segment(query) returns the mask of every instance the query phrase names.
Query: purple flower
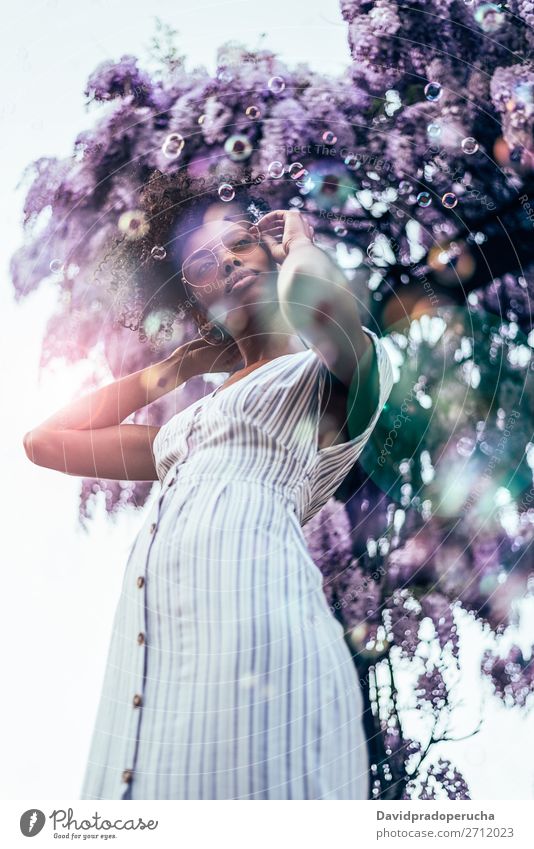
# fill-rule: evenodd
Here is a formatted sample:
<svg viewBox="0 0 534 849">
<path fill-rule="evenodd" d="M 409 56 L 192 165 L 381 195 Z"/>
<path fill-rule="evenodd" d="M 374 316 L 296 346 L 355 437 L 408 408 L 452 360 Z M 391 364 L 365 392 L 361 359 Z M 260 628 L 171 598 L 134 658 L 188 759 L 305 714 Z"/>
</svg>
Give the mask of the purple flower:
<svg viewBox="0 0 534 849">
<path fill-rule="evenodd" d="M 515 706 L 522 707 L 531 703 L 534 692 L 534 673 L 533 646 L 528 660 L 526 659 L 518 646 L 513 646 L 506 657 L 501 657 L 488 650 L 484 652 L 481 665 L 483 671 L 490 679 L 493 685 L 495 694 L 508 706 Z"/>
<path fill-rule="evenodd" d="M 432 620 L 440 646 L 443 649 L 447 644 L 451 645 L 454 656 L 457 656 L 459 651 L 459 639 L 450 600 L 438 592 L 432 592 L 420 599 L 423 614 Z"/>
<path fill-rule="evenodd" d="M 427 670 L 419 676 L 416 686 L 415 695 L 423 701 L 416 706 L 423 707 L 425 703 L 430 703 L 433 709 L 438 712 L 445 707 L 448 701 L 448 691 L 439 668 L 434 668 Z"/>
<path fill-rule="evenodd" d="M 393 641 L 401 649 L 403 654 L 413 658 L 419 645 L 419 639 L 418 635 L 421 618 L 421 610 L 408 590 L 395 590 L 386 603 L 386 617 L 390 634 Z"/>
<path fill-rule="evenodd" d="M 137 57 L 130 55 L 123 55 L 118 62 L 108 61 L 103 61 L 90 76 L 85 91 L 86 97 L 99 101 L 105 101 L 120 97 L 131 97 L 134 102 L 140 105 L 150 102 L 152 85 L 150 77 L 137 68 Z"/>
</svg>

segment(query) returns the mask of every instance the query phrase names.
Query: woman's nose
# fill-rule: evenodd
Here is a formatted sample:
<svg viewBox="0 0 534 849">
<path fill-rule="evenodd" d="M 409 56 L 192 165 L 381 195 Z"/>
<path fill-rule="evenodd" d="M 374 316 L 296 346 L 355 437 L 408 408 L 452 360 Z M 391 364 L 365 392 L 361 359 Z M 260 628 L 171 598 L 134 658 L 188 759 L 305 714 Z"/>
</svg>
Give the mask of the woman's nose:
<svg viewBox="0 0 534 849">
<path fill-rule="evenodd" d="M 226 256 L 221 264 L 225 276 L 229 276 L 234 270 L 242 265 L 242 261 L 236 256 L 228 254 L 230 255 Z"/>
</svg>

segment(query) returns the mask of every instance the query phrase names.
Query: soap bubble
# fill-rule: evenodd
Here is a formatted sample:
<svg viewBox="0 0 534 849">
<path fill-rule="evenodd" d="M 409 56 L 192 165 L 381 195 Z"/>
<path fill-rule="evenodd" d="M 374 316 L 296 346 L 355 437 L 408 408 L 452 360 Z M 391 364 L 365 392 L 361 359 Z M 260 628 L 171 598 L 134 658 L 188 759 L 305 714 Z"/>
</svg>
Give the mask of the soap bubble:
<svg viewBox="0 0 534 849">
<path fill-rule="evenodd" d="M 293 162 L 289 167 L 288 172 L 290 176 L 293 180 L 299 180 L 306 176 L 307 176 L 308 172 L 300 162 Z"/>
<path fill-rule="evenodd" d="M 424 191 L 417 194 L 417 202 L 419 206 L 424 207 L 428 207 L 431 203 L 431 196 L 428 192 Z"/>
<path fill-rule="evenodd" d="M 493 33 L 499 30 L 505 20 L 505 16 L 499 6 L 491 3 L 484 3 L 476 9 L 474 15 L 475 21 L 479 24 L 483 32 Z"/>
<path fill-rule="evenodd" d="M 351 170 L 357 169 L 360 164 L 360 159 L 357 155 L 353 154 L 349 154 L 344 161 L 344 165 Z"/>
<path fill-rule="evenodd" d="M 453 192 L 449 192 L 444 194 L 441 200 L 444 207 L 450 209 L 454 208 L 458 202 L 458 198 Z"/>
<path fill-rule="evenodd" d="M 441 134 L 441 125 L 436 122 L 430 122 L 427 127 L 427 134 L 432 138 L 438 138 Z"/>
<path fill-rule="evenodd" d="M 322 136 L 322 141 L 327 145 L 332 145 L 336 143 L 337 141 L 337 136 L 331 131 L 325 131 Z"/>
<path fill-rule="evenodd" d="M 139 210 L 131 210 L 121 214 L 118 221 L 118 228 L 129 240 L 136 240 L 143 237 L 149 231 L 149 226 L 143 211 Z"/>
<path fill-rule="evenodd" d="M 284 166 L 282 162 L 278 161 L 274 161 L 269 164 L 268 169 L 268 174 L 272 179 L 277 179 L 283 176 L 284 172 Z"/>
<path fill-rule="evenodd" d="M 268 83 L 268 87 L 271 92 L 275 94 L 281 93 L 285 88 L 285 82 L 283 78 L 279 76 L 273 76 Z"/>
<path fill-rule="evenodd" d="M 58 274 L 62 272 L 64 267 L 62 261 L 59 259 L 53 259 L 50 263 L 49 267 L 51 272 L 55 274 Z"/>
<path fill-rule="evenodd" d="M 442 88 L 440 84 L 436 82 L 430 82 L 424 87 L 424 92 L 426 99 L 433 102 L 438 101 L 441 97 L 443 92 Z"/>
<path fill-rule="evenodd" d="M 184 138 L 178 133 L 171 133 L 166 138 L 162 146 L 162 152 L 165 157 L 169 159 L 176 159 L 180 156 L 185 144 Z"/>
<path fill-rule="evenodd" d="M 260 110 L 256 105 L 251 105 L 246 109 L 245 113 L 248 118 L 252 120 L 256 120 L 260 118 L 261 114 Z"/>
<path fill-rule="evenodd" d="M 297 186 L 302 189 L 307 188 L 311 189 L 314 184 L 309 172 L 307 169 L 303 168 L 293 179 L 294 179 Z"/>
<path fill-rule="evenodd" d="M 399 184 L 398 191 L 399 189 L 399 194 L 405 194 L 409 193 L 412 189 L 412 186 L 410 182 L 405 180 L 401 180 Z"/>
<path fill-rule="evenodd" d="M 151 248 L 151 255 L 153 259 L 158 260 L 162 260 L 166 258 L 166 251 L 164 247 L 159 245 L 157 245 Z"/>
<path fill-rule="evenodd" d="M 462 140 L 461 145 L 462 149 L 466 154 L 470 155 L 475 153 L 478 151 L 479 147 L 478 143 L 475 138 L 471 137 L 467 137 Z"/>
<path fill-rule="evenodd" d="M 384 258 L 384 253 L 383 246 L 378 242 L 373 240 L 367 247 L 366 252 L 369 258 L 373 261 L 380 260 Z"/>
<path fill-rule="evenodd" d="M 228 183 L 224 183 L 219 186 L 218 190 L 218 194 L 221 200 L 225 202 L 229 202 L 233 200 L 235 196 L 235 191 L 232 185 Z"/>
<path fill-rule="evenodd" d="M 225 152 L 232 161 L 240 162 L 246 159 L 252 154 L 252 145 L 248 137 L 242 134 L 236 134 L 229 137 L 226 141 L 224 147 Z"/>
</svg>

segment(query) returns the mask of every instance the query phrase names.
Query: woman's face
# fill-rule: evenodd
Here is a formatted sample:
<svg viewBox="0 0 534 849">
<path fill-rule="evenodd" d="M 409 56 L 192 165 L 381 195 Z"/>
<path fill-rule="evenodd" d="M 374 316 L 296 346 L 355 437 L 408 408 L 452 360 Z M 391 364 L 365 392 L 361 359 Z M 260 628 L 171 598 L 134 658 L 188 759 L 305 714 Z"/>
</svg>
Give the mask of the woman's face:
<svg viewBox="0 0 534 849">
<path fill-rule="evenodd" d="M 218 218 L 213 218 L 205 222 L 191 234 L 184 245 L 182 271 L 189 294 L 199 301 L 206 313 L 215 312 L 220 321 L 220 314 L 238 307 L 251 307 L 255 304 L 271 302 L 277 298 L 276 291 L 277 266 L 267 248 L 260 242 L 255 229 L 248 223 L 243 223 L 245 219 L 238 214 L 233 216 L 231 221 Z"/>
</svg>

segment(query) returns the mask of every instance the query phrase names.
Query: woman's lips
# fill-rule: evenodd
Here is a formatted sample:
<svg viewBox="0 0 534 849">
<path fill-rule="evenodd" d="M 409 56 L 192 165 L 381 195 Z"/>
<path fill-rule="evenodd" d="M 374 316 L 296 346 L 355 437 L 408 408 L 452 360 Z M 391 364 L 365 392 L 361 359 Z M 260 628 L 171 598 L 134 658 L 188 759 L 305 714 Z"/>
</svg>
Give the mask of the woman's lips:
<svg viewBox="0 0 534 849">
<path fill-rule="evenodd" d="M 257 272 L 251 272 L 241 277 L 234 283 L 228 283 L 226 286 L 226 292 L 232 291 L 235 289 L 239 289 L 244 287 L 257 278 Z"/>
</svg>

